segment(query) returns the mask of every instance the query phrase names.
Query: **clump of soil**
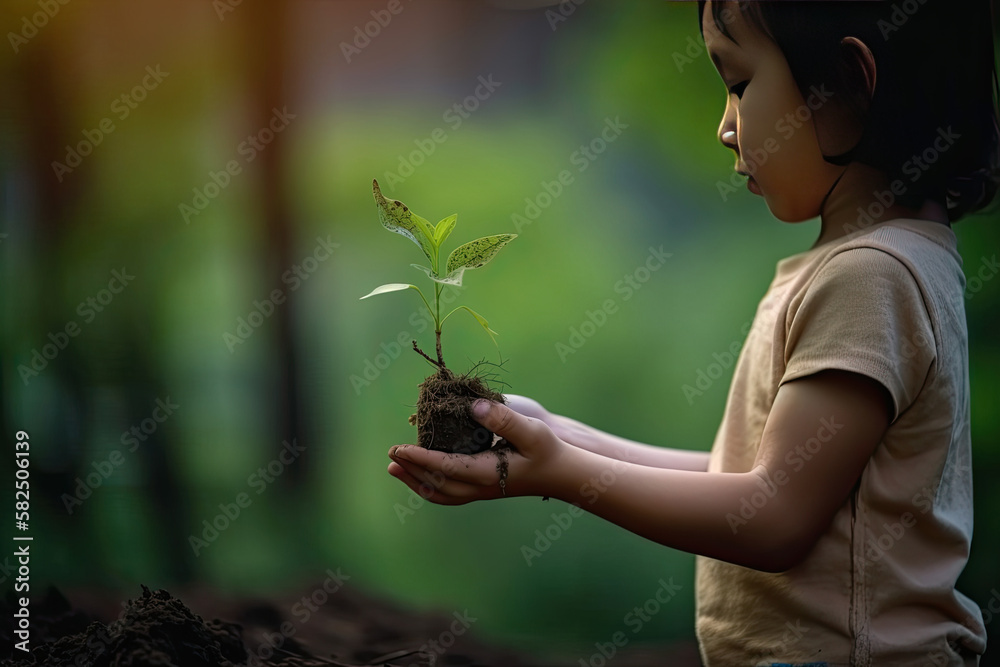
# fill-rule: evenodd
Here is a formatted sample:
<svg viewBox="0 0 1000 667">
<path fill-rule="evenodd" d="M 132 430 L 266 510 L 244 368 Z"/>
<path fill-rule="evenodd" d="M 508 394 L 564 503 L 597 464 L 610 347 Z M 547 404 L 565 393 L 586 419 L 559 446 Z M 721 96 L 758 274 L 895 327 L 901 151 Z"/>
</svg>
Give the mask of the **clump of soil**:
<svg viewBox="0 0 1000 667">
<path fill-rule="evenodd" d="M 84 664 L 94 667 L 136 667 L 154 664 L 175 667 L 229 667 L 245 664 L 247 656 L 239 625 L 216 620 L 205 622 L 163 589 L 152 592 L 144 586 L 142 596 L 128 602 L 120 618 L 106 625 L 95 621 L 50 643 L 36 644 L 30 655 L 34 664 L 56 667 Z"/>
<path fill-rule="evenodd" d="M 410 416 L 409 422 L 418 429 L 417 445 L 428 449 L 453 453 L 473 454 L 490 449 L 493 445 L 495 434 L 475 421 L 471 415 L 471 405 L 476 399 L 483 398 L 505 404 L 505 396 L 489 388 L 483 376 L 475 375 L 476 367 L 467 375 L 457 375 L 443 365 L 435 374 L 428 377 L 420 384 L 416 413 Z"/>
<path fill-rule="evenodd" d="M 146 667 L 152 665 L 175 667 L 464 667 L 574 667 L 581 662 L 579 655 L 593 652 L 593 643 L 564 655 L 541 656 L 482 642 L 477 636 L 477 609 L 417 610 L 345 583 L 324 601 L 316 596 L 317 591 L 329 591 L 327 582 L 289 591 L 272 598 L 225 596 L 213 587 L 195 584 L 175 596 L 163 590 L 150 591 L 146 586 L 138 597 L 123 604 L 113 590 L 77 590 L 73 597 L 79 606 L 74 606 L 53 586 L 30 600 L 30 654 L 15 649 L 15 595 L 11 589 L 0 600 L 0 667 Z M 696 667 L 699 663 L 697 646 L 692 639 L 671 645 L 634 642 L 615 654 L 614 667 Z M 307 596 L 312 606 L 302 607 Z M 304 608 L 313 612 L 304 617 Z"/>
<path fill-rule="evenodd" d="M 14 594 L 0 598 L 0 667 L 38 666 L 49 667 L 146 667 L 153 664 L 168 667 L 422 667 L 449 665 L 455 667 L 540 667 L 554 663 L 508 649 L 481 643 L 475 636 L 475 611 L 459 610 L 451 614 L 410 610 L 347 585 L 321 603 L 314 594 L 323 587 L 309 590 L 313 612 L 303 619 L 302 590 L 272 600 L 220 598 L 212 589 L 198 588 L 183 596 L 192 606 L 231 620 L 205 620 L 180 600 L 164 590 L 151 591 L 144 585 L 140 596 L 120 606 L 110 594 L 85 594 L 91 606 L 87 612 L 73 607 L 54 587 L 31 605 L 31 653 L 15 649 Z M 114 616 L 113 609 L 120 609 L 116 620 L 104 624 L 98 619 Z M 92 613 L 94 607 L 103 609 L 99 616 Z"/>
</svg>

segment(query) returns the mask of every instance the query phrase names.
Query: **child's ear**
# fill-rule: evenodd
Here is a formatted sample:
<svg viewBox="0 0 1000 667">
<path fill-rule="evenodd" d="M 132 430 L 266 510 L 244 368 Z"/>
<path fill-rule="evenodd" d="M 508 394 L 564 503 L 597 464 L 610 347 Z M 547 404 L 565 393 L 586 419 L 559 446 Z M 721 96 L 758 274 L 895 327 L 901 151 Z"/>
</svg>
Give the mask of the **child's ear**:
<svg viewBox="0 0 1000 667">
<path fill-rule="evenodd" d="M 832 87 L 835 92 L 815 113 L 816 133 L 822 153 L 826 156 L 846 156 L 862 138 L 875 93 L 877 73 L 875 59 L 869 47 L 859 38 L 848 36 L 841 39 L 839 56 L 830 73 Z"/>
<path fill-rule="evenodd" d="M 874 95 L 876 84 L 877 69 L 872 52 L 864 42 L 852 35 L 841 39 L 841 45 L 845 52 L 846 60 L 853 65 L 862 76 L 867 93 L 867 102 L 870 103 Z"/>
</svg>

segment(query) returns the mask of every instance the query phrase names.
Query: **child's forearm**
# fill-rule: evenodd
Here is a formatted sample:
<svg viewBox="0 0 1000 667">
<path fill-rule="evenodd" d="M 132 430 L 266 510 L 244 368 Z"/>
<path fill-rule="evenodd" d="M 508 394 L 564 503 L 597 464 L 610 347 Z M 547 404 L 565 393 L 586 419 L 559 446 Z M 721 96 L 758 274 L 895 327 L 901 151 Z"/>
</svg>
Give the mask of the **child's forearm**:
<svg viewBox="0 0 1000 667">
<path fill-rule="evenodd" d="M 645 444 L 630 440 L 605 432 L 566 416 L 551 413 L 546 421 L 555 434 L 561 439 L 577 447 L 602 456 L 650 467 L 703 472 L 707 471 L 709 456 L 708 452 L 674 449 Z"/>
<path fill-rule="evenodd" d="M 669 547 L 765 571 L 784 571 L 804 557 L 803 545 L 811 544 L 801 532 L 802 521 L 796 521 L 795 510 L 777 494 L 768 500 L 749 521 L 741 517 L 741 500 L 761 493 L 767 485 L 759 470 L 746 473 L 712 473 L 656 468 L 618 460 L 609 466 L 608 459 L 595 453 L 572 447 L 565 450 L 550 495 L 573 504 L 648 539 Z"/>
</svg>

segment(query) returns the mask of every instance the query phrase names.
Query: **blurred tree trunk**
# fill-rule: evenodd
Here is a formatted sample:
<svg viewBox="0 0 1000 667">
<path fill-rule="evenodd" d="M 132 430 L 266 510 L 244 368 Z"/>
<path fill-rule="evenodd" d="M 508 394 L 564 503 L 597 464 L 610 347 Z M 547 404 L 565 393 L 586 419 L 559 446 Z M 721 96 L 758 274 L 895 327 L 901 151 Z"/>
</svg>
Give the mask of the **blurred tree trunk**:
<svg viewBox="0 0 1000 667">
<path fill-rule="evenodd" d="M 59 91 L 55 74 L 60 66 L 59 53 L 48 44 L 36 43 L 34 49 L 25 49 L 13 63 L 15 89 L 11 97 L 21 100 L 20 111 L 25 115 L 17 125 L 25 128 L 24 138 L 27 163 L 22 170 L 12 164 L 16 185 L 21 188 L 20 220 L 27 252 L 36 254 L 25 262 L 24 285 L 4 287 L 23 290 L 26 295 L 24 312 L 14 312 L 8 324 L 27 332 L 28 348 L 16 350 L 29 356 L 31 349 L 40 349 L 49 342 L 48 333 L 63 330 L 69 316 L 62 311 L 64 283 L 57 265 L 59 244 L 80 189 L 79 179 L 66 179 L 60 184 L 50 164 L 65 153 L 65 138 L 72 135 L 71 119 L 66 117 L 65 91 Z M 58 523 L 43 529 L 65 531 L 83 542 L 86 538 L 84 522 L 71 520 L 60 500 L 63 493 L 72 492 L 87 449 L 86 392 L 79 370 L 80 347 L 69 344 L 38 376 L 30 377 L 26 387 L 16 370 L 7 377 L 18 377 L 18 386 L 10 391 L 21 396 L 20 405 L 43 405 L 45 413 L 29 412 L 17 416 L 24 421 L 10 425 L 14 429 L 27 431 L 31 437 L 31 482 L 35 503 L 50 502 L 56 506 L 51 513 Z M 59 462 L 59 468 L 48 469 L 38 464 L 46 460 Z M 14 436 L 5 421 L 2 425 L 5 438 Z M 10 339 L 20 345 L 19 337 L 12 332 Z M 85 551 L 80 558 L 92 557 L 93 551 Z M 30 357 L 24 356 L 22 362 L 30 366 Z"/>
<path fill-rule="evenodd" d="M 71 224 L 87 217 L 76 215 L 80 195 L 88 186 L 88 162 L 58 180 L 51 164 L 55 160 L 63 161 L 67 145 L 79 140 L 82 121 L 68 114 L 70 91 L 64 89 L 56 73 L 77 55 L 54 32 L 35 42 L 15 60 L 15 79 L 25 116 L 20 125 L 26 128 L 25 153 L 29 161 L 26 176 L 30 238 L 27 246 L 38 255 L 28 264 L 34 270 L 27 293 L 34 294 L 36 313 L 15 313 L 19 325 L 31 327 L 29 349 L 38 348 L 49 342 L 48 333 L 62 331 L 75 314 L 68 305 L 80 298 L 80 283 L 68 278 L 61 265 L 63 248 Z M 50 450 L 49 461 L 59 461 L 60 469 L 46 473 L 35 467 L 32 478 L 39 491 L 35 497 L 56 505 L 51 514 L 59 523 L 45 528 L 74 535 L 70 542 L 93 545 L 93 525 L 102 521 L 90 495 L 68 515 L 63 499 L 65 494 L 75 495 L 78 477 L 85 479 L 91 471 L 92 447 L 98 432 L 121 432 L 149 417 L 155 397 L 166 395 L 159 380 L 159 351 L 150 347 L 141 331 L 121 332 L 131 344 L 123 344 L 105 378 L 113 380 L 115 393 L 125 407 L 128 424 L 99 424 L 93 396 L 100 381 L 84 376 L 88 352 L 86 339 L 72 340 L 27 387 L 17 387 L 44 411 L 26 415 L 44 437 L 32 439 L 33 448 Z M 139 454 L 147 463 L 142 470 L 144 482 L 135 486 L 135 493 L 148 495 L 154 519 L 162 529 L 154 532 L 154 549 L 162 554 L 167 576 L 180 581 L 191 579 L 193 555 L 187 547 L 187 515 L 172 454 L 165 435 L 159 432 L 145 441 Z M 120 543 L 104 543 L 74 553 L 81 571 L 108 576 L 107 563 L 95 562 L 105 550 L 120 547 Z M 134 321 L 150 322 L 153 314 L 137 305 Z M 92 495 L 111 493 L 111 488 L 93 488 Z M 71 19 L 67 16 L 61 29 L 69 31 L 80 27 L 64 24 Z M 14 429 L 31 429 L 31 424 L 13 424 Z"/>
<path fill-rule="evenodd" d="M 297 440 L 303 446 L 303 410 L 299 392 L 294 312 L 297 304 L 297 295 L 282 282 L 282 275 L 300 260 L 293 255 L 294 231 L 284 170 L 289 130 L 274 133 L 274 140 L 259 153 L 261 182 L 260 201 L 266 235 L 266 260 L 263 264 L 268 272 L 264 285 L 278 285 L 287 295 L 287 301 L 275 309 L 272 319 L 276 343 L 275 348 L 277 375 L 274 379 L 273 402 L 279 432 L 274 440 L 276 454 L 281 450 L 283 440 Z M 267 127 L 276 112 L 288 106 L 289 93 L 285 84 L 289 65 L 287 38 L 288 26 L 288 9 L 285 2 L 245 5 L 245 9 L 251 14 L 246 59 L 253 89 L 252 93 L 257 111 L 252 132 Z M 288 466 L 278 481 L 285 489 L 299 488 L 306 468 L 301 459 L 309 454 L 308 450 L 292 465 Z"/>
</svg>

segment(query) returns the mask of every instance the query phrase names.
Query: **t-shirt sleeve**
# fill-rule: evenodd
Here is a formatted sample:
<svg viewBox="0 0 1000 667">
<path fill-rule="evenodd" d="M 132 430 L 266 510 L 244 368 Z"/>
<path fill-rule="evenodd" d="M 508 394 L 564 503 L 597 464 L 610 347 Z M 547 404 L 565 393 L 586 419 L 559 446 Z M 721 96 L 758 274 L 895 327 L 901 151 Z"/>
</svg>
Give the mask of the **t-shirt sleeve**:
<svg viewBox="0 0 1000 667">
<path fill-rule="evenodd" d="M 913 403 L 924 384 L 936 354 L 936 345 L 931 321 L 917 282 L 906 266 L 891 254 L 878 249 L 865 247 L 846 250 L 835 255 L 821 268 L 802 294 L 791 302 L 788 312 L 784 375 L 778 384 L 829 369 L 852 371 L 872 378 L 886 387 L 894 403 L 892 422 Z"/>
</svg>

